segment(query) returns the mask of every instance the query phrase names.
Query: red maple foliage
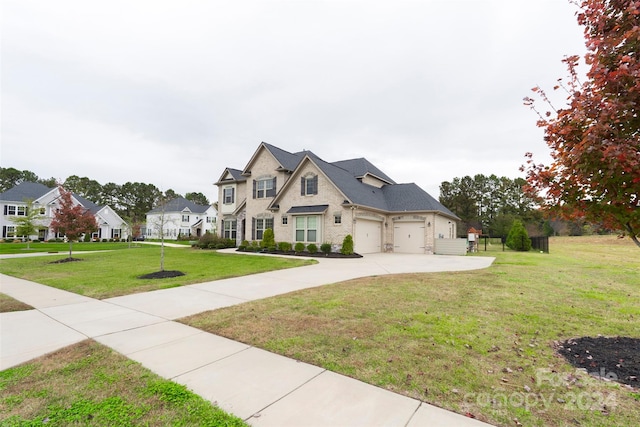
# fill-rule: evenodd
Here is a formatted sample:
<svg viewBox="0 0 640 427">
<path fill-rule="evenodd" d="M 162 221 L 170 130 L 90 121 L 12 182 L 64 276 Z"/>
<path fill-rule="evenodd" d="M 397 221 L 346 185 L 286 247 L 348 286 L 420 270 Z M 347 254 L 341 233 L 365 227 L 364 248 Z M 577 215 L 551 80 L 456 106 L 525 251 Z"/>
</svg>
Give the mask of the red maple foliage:
<svg viewBox="0 0 640 427">
<path fill-rule="evenodd" d="M 570 2 L 579 6 L 578 22 L 584 29 L 587 51 L 584 59 L 588 69 L 585 82 L 581 82 L 577 70 L 580 57 L 570 56 L 564 59 L 569 71 L 568 82 L 560 81 L 554 89 L 565 89 L 569 95 L 567 108 L 555 109 L 544 91 L 539 86 L 532 89 L 552 110 L 541 114 L 536 108 L 534 99 L 527 97 L 524 102 L 539 114 L 538 126 L 544 129 L 546 142 L 551 150 L 552 161 L 550 165 L 535 164 L 531 153 L 525 154 L 528 159 L 522 169 L 527 171 L 528 193 L 542 196 L 542 207 L 565 218 L 582 219 L 627 233 L 640 248 L 640 218 L 640 0 L 583 0 Z"/>
<path fill-rule="evenodd" d="M 71 192 L 66 190 L 61 186 L 59 186 L 60 197 L 59 200 L 59 207 L 56 211 L 52 220 L 50 226 L 55 232 L 64 234 L 68 240 L 70 245 L 69 250 L 69 258 L 72 258 L 72 244 L 74 240 L 78 240 L 83 234 L 92 232 L 98 229 L 98 225 L 94 215 L 81 205 L 74 203 Z"/>
</svg>

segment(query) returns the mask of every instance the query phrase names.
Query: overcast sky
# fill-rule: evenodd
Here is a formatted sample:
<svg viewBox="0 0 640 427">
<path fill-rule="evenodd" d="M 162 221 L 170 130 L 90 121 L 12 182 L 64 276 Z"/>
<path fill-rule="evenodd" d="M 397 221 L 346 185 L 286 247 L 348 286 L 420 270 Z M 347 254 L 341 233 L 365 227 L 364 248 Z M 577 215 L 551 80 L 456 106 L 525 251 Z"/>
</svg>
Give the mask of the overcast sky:
<svg viewBox="0 0 640 427">
<path fill-rule="evenodd" d="M 575 9 L 567 0 L 541 0 L 245 1 L 142 1 L 2 0 L 1 166 L 31 170 L 43 178 L 81 175 L 105 183 L 145 182 L 181 193 L 196 191 L 214 200 L 215 183 L 226 167 L 243 168 L 262 140 L 291 152 L 310 150 L 328 162 L 364 156 L 398 182 L 415 182 L 437 198 L 441 181 L 479 173 L 517 178 L 526 151 L 533 151 L 543 161 L 547 152 L 535 114 L 521 103 L 535 84 L 551 89 L 558 78 L 567 75 L 561 60 L 565 55 L 585 53 L 582 29 L 576 24 Z"/>
</svg>

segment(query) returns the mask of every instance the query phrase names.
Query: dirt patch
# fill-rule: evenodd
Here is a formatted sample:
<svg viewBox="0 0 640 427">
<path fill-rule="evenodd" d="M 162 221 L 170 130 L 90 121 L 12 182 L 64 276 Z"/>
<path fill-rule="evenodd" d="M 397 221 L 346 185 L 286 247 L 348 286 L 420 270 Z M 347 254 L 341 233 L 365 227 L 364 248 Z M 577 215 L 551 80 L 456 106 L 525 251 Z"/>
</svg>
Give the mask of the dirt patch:
<svg viewBox="0 0 640 427">
<path fill-rule="evenodd" d="M 640 339 L 627 337 L 582 337 L 580 338 L 570 339 L 560 344 L 558 351 L 572 366 L 585 369 L 592 375 L 629 385 L 635 388 L 640 388 Z"/>
<path fill-rule="evenodd" d="M 180 271 L 170 270 L 164 270 L 166 271 L 161 271 L 155 272 L 140 276 L 138 276 L 138 279 L 159 279 L 172 278 L 176 277 L 183 276 L 186 274 Z"/>
<path fill-rule="evenodd" d="M 71 262 L 82 261 L 82 259 L 81 259 L 69 257 L 55 261 L 52 261 L 51 264 L 58 264 Z"/>
<path fill-rule="evenodd" d="M 349 255 L 345 255 L 340 253 L 334 252 L 327 254 L 321 252 L 311 253 L 307 252 L 283 251 L 275 250 L 277 251 L 271 251 L 262 250 L 257 252 L 257 253 L 277 255 L 298 256 L 300 257 L 323 258 L 330 258 L 345 259 L 362 258 L 363 256 L 359 254 L 355 253 Z M 246 250 L 241 250 L 237 249 L 236 252 L 247 252 L 251 253 L 256 251 Z"/>
</svg>

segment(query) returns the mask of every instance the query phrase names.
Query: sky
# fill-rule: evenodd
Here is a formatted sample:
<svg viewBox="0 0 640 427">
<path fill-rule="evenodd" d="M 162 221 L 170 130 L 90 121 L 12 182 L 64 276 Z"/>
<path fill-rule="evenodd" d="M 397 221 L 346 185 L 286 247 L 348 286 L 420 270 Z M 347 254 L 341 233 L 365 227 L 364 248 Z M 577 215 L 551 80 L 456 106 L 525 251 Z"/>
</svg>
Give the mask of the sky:
<svg viewBox="0 0 640 427">
<path fill-rule="evenodd" d="M 536 114 L 521 102 L 536 84 L 551 91 L 558 78 L 567 76 L 564 56 L 585 53 L 583 31 L 576 21 L 576 8 L 566 0 L 371 0 L 205 1 L 121 0 L 97 1 L 3 0 L 1 4 L 1 93 L 0 166 L 31 170 L 42 178 L 88 177 L 102 183 L 144 182 L 181 193 L 201 192 L 212 201 L 218 197 L 215 184 L 227 166 L 242 170 L 262 141 L 292 152 L 310 150 L 328 162 L 365 157 L 398 183 L 414 182 L 437 198 L 441 182 L 476 174 L 520 177 L 525 152 L 533 152 L 539 161 L 549 160 Z M 554 102 L 564 103 L 564 95 L 554 93 Z"/>
</svg>

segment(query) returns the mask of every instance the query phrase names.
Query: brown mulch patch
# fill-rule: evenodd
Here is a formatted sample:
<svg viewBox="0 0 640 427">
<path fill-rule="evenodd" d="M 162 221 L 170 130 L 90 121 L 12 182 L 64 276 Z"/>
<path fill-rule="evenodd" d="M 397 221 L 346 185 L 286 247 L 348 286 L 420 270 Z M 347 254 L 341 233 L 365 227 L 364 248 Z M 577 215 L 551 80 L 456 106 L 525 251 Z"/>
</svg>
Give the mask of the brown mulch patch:
<svg viewBox="0 0 640 427">
<path fill-rule="evenodd" d="M 138 279 L 159 279 L 172 278 L 186 275 L 183 272 L 174 270 L 163 270 L 165 271 L 160 271 L 147 274 L 146 275 L 138 276 Z"/>
<path fill-rule="evenodd" d="M 586 369 L 591 375 L 629 385 L 635 388 L 640 388 L 640 339 L 627 337 L 582 337 L 567 340 L 559 346 L 558 352 L 573 366 Z"/>
<path fill-rule="evenodd" d="M 58 264 L 71 262 L 82 261 L 82 259 L 81 259 L 69 257 L 55 261 L 52 261 L 51 264 Z"/>
</svg>

